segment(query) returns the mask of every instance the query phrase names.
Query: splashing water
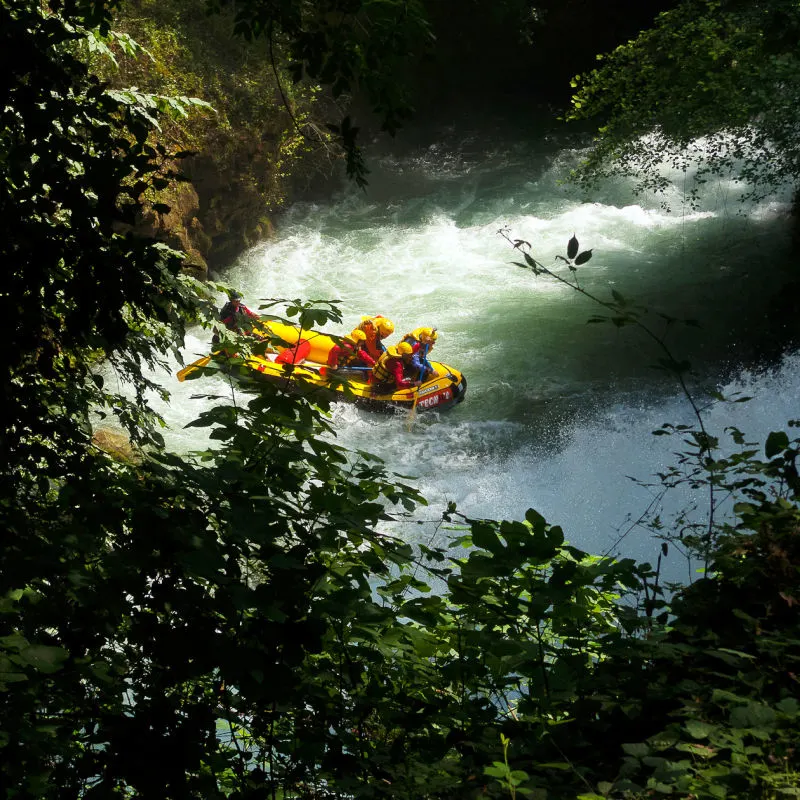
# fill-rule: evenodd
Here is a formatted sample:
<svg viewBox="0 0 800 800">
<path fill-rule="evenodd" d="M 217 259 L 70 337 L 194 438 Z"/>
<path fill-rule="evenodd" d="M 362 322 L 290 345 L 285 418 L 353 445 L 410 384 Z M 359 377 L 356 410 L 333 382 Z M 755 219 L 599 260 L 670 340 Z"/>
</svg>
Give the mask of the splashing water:
<svg viewBox="0 0 800 800">
<path fill-rule="evenodd" d="M 340 299 L 347 331 L 365 314 L 380 313 L 394 320 L 397 335 L 421 325 L 435 325 L 441 333 L 433 356 L 462 370 L 470 383 L 466 401 L 448 413 L 421 413 L 409 429 L 401 417 L 384 417 L 339 404 L 332 413 L 340 443 L 381 455 L 391 470 L 414 477 L 432 505 L 422 515 L 433 522 L 449 500 L 470 516 L 520 518 L 530 506 L 562 526 L 573 543 L 596 552 L 611 550 L 642 558 L 652 557 L 654 542 L 640 530 L 618 540 L 631 514 L 635 518 L 651 499 L 626 476 L 646 479 L 671 462 L 675 442 L 649 433 L 664 422 L 691 422 L 690 408 L 667 377 L 651 368 L 659 354 L 635 330 L 585 324 L 599 309 L 569 289 L 511 264 L 519 257 L 497 233 L 503 225 L 532 244 L 534 255 L 549 267 L 573 234 L 595 255 L 578 273 L 581 286 L 606 299 L 612 289 L 661 313 L 698 320 L 702 327 L 673 326 L 667 340 L 675 355 L 693 362 L 693 385 L 754 394 L 751 403 L 711 408 L 706 421 L 712 431 L 734 424 L 756 441 L 800 412 L 800 357 L 787 348 L 791 334 L 780 306 L 793 270 L 786 195 L 779 195 L 737 217 L 734 180 L 711 186 L 698 210 L 681 207 L 683 176 L 676 176 L 670 201 L 675 213 L 633 198 L 625 181 L 610 183 L 588 203 L 558 185 L 581 153 L 526 144 L 494 142 L 492 152 L 481 152 L 472 140 L 454 145 L 438 144 L 405 156 L 380 158 L 366 195 L 349 188 L 325 204 L 298 204 L 287 213 L 278 237 L 249 251 L 225 276 L 255 309 L 260 298 Z M 192 395 L 230 391 L 220 377 L 180 384 L 166 376 L 174 401 L 160 410 L 171 424 L 170 444 L 180 450 L 206 448 L 205 430 L 181 427 L 210 403 Z M 208 336 L 201 331 L 187 342 L 187 362 L 207 352 Z M 433 528 L 411 526 L 407 536 L 428 536 Z"/>
</svg>

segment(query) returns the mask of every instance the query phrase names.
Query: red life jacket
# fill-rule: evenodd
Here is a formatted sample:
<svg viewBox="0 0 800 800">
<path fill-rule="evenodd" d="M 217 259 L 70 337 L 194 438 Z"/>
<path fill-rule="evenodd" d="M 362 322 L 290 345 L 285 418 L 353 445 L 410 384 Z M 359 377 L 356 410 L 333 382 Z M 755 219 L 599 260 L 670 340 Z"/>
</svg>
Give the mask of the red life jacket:
<svg viewBox="0 0 800 800">
<path fill-rule="evenodd" d="M 357 360 L 358 356 L 355 344 L 343 338 L 340 344 L 336 345 L 329 351 L 328 362 L 328 366 L 333 368 L 350 366 Z"/>
</svg>

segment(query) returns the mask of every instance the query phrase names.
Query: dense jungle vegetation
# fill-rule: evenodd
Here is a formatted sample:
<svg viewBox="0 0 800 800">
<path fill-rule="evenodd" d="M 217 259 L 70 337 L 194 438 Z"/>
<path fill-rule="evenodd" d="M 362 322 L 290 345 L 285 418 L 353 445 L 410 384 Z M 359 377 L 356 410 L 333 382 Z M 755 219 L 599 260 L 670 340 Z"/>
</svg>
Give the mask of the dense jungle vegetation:
<svg viewBox="0 0 800 800">
<path fill-rule="evenodd" d="M 451 506 L 441 520 L 452 546 L 410 546 L 388 533 L 390 520 L 415 513 L 425 498 L 368 454 L 348 452 L 331 441 L 326 404 L 269 387 L 243 405 L 224 395 L 195 422 L 217 446 L 192 458 L 167 450 L 146 392 L 167 393 L 146 378 L 144 368 L 179 350 L 188 325 L 214 323 L 214 288 L 182 268 L 188 256 L 159 226 L 181 204 L 186 175 L 233 173 L 249 158 L 266 171 L 247 201 L 267 209 L 284 194 L 280 177 L 307 146 L 339 157 L 356 181 L 369 178 L 346 101 L 370 109 L 378 125 L 396 132 L 411 113 L 415 75 L 435 58 L 444 3 L 244 0 L 210 4 L 168 3 L 0 0 L 0 59 L 7 82 L 0 105 L 0 251 L 4 265 L 2 391 L 6 420 L 0 443 L 0 786 L 6 798 L 517 798 L 774 798 L 799 795 L 800 491 L 798 419 L 757 445 L 736 429 L 707 431 L 699 403 L 694 426 L 662 427 L 679 452 L 663 483 L 704 487 L 710 502 L 703 527 L 660 531 L 663 553 L 678 547 L 700 558 L 706 570 L 689 586 L 662 586 L 659 566 L 593 556 L 569 545 L 562 530 L 531 509 L 521 522 L 466 518 Z M 713 171 L 742 155 L 757 182 L 798 177 L 795 125 L 797 7 L 788 0 L 705 2 L 688 0 L 577 79 L 576 115 L 602 114 L 598 149 L 583 173 L 634 168 L 651 187 L 652 141 Z M 538 40 L 559 8 L 543 3 L 539 16 L 509 1 L 483 29 Z M 111 417 L 136 445 L 128 458 L 110 458 L 91 435 L 90 414 Z M 599 316 L 619 327 L 642 324 L 636 307 L 615 293 Z M 300 302 L 288 311 L 310 325 L 339 317 L 336 304 Z M 136 388 L 131 399 L 106 386 L 97 366 L 103 359 Z M 522 266 L 543 273 L 526 243 L 512 241 Z M 660 366 L 682 380 L 687 367 L 666 350 Z M 589 258 L 573 240 L 563 258 L 576 269 Z M 222 52 L 215 44 L 228 25 L 243 39 Z M 155 61 L 134 62 L 137 35 Z M 266 102 L 257 108 L 239 91 L 245 83 Z M 717 144 L 700 153 L 689 146 L 700 134 Z M 732 496 L 734 516 L 720 517 L 719 504 Z M 463 31 L 441 34 L 447 54 Z M 215 148 L 218 165 L 206 171 L 202 160 Z M 109 52 L 121 66 L 112 76 Z M 231 227 L 219 208 L 220 230 Z"/>
</svg>

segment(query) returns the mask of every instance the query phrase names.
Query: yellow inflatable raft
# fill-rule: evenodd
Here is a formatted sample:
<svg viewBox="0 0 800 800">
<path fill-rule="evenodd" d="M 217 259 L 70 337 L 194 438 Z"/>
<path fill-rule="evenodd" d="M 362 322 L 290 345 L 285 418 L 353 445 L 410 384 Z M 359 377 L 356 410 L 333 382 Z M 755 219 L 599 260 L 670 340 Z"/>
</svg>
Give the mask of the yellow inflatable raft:
<svg viewBox="0 0 800 800">
<path fill-rule="evenodd" d="M 437 410 L 450 407 L 464 400 L 466 391 L 466 378 L 458 371 L 444 363 L 428 360 L 435 373 L 418 387 L 398 390 L 390 394 L 373 394 L 369 379 L 372 371 L 368 369 L 332 369 L 327 367 L 328 354 L 336 343 L 330 336 L 315 330 L 302 330 L 297 327 L 274 321 L 260 323 L 259 332 L 271 339 L 266 354 L 250 356 L 243 364 L 255 377 L 305 393 L 324 392 L 332 399 L 352 402 L 371 410 L 392 411 L 400 409 Z M 211 357 L 198 361 L 178 373 L 178 380 L 184 380 L 194 367 L 206 366 Z"/>
</svg>

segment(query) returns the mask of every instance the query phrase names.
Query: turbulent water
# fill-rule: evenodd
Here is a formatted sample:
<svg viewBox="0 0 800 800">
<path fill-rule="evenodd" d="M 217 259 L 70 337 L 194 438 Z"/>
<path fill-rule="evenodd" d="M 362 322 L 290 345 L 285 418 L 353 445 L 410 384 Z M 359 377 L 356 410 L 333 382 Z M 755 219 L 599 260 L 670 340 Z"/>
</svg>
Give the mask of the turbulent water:
<svg viewBox="0 0 800 800">
<path fill-rule="evenodd" d="M 473 517 L 518 518 L 531 506 L 562 527 L 572 542 L 593 551 L 652 557 L 656 547 L 646 532 L 636 529 L 619 539 L 652 498 L 627 477 L 646 479 L 671 462 L 676 442 L 649 433 L 663 422 L 691 422 L 688 405 L 669 378 L 652 368 L 659 354 L 635 329 L 585 323 L 599 309 L 568 288 L 511 264 L 519 258 L 497 231 L 507 226 L 513 236 L 530 241 L 536 258 L 551 266 L 573 233 L 594 256 L 578 273 L 581 286 L 607 299 L 613 289 L 656 312 L 698 320 L 701 327 L 673 326 L 667 339 L 676 356 L 689 359 L 694 367 L 693 386 L 754 395 L 750 403 L 711 408 L 706 421 L 716 432 L 733 423 L 757 439 L 800 414 L 800 358 L 789 345 L 794 331 L 785 311 L 796 265 L 791 254 L 788 195 L 779 194 L 739 213 L 736 198 L 743 188 L 734 180 L 707 185 L 700 209 L 690 209 L 684 200 L 688 177 L 675 174 L 672 193 L 647 203 L 633 196 L 626 181 L 610 183 L 586 198 L 560 184 L 581 153 L 544 138 L 533 144 L 493 134 L 466 138 L 452 133 L 403 155 L 373 155 L 369 191 L 346 188 L 328 202 L 296 205 L 283 218 L 277 238 L 250 251 L 224 275 L 254 309 L 262 298 L 340 299 L 346 332 L 365 314 L 381 313 L 395 321 L 398 334 L 423 324 L 436 326 L 441 334 L 433 356 L 465 372 L 469 386 L 466 401 L 449 412 L 419 414 L 413 423 L 340 405 L 333 412 L 340 443 L 378 453 L 392 470 L 415 477 L 431 505 L 421 516 L 433 521 L 448 500 Z M 171 406 L 160 408 L 172 425 L 171 444 L 185 450 L 204 447 L 203 431 L 181 427 L 209 402 L 190 397 L 219 387 L 211 377 L 180 385 L 164 375 L 175 395 Z M 201 330 L 188 340 L 186 361 L 206 352 L 208 337 Z M 408 536 L 430 537 L 433 525 L 411 527 Z"/>
</svg>

